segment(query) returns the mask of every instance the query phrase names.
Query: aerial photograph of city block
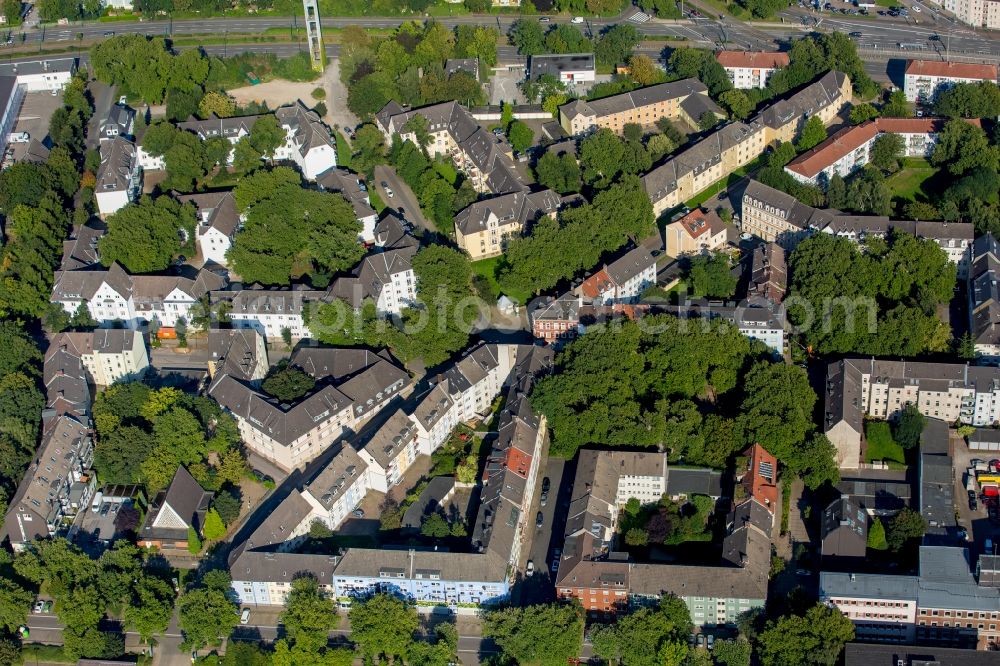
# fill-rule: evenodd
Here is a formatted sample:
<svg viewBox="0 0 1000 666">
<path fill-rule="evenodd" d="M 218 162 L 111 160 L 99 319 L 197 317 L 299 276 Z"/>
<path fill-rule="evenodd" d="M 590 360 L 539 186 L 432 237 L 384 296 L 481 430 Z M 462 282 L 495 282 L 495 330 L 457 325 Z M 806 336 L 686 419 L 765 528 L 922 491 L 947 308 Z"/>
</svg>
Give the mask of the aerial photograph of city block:
<svg viewBox="0 0 1000 666">
<path fill-rule="evenodd" d="M 167 666 L 1000 666 L 1000 0 L 0 0 L 0 665 Z"/>
</svg>

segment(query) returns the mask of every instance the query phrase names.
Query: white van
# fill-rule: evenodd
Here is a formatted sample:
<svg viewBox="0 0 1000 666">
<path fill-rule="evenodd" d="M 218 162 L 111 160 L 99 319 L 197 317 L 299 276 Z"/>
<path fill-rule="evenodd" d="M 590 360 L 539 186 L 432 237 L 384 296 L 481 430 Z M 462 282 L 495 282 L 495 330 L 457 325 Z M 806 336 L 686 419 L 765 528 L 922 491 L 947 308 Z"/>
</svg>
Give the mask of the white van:
<svg viewBox="0 0 1000 666">
<path fill-rule="evenodd" d="M 240 625 L 247 625 L 249 621 L 251 612 L 249 608 L 245 608 L 242 612 L 240 619 Z"/>
</svg>

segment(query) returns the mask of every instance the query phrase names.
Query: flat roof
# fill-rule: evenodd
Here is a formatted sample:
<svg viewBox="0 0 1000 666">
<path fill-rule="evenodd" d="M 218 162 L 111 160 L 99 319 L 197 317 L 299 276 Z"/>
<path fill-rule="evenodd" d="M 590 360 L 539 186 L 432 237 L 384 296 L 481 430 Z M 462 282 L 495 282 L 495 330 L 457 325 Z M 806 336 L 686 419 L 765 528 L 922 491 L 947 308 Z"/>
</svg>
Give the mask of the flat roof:
<svg viewBox="0 0 1000 666">
<path fill-rule="evenodd" d="M 0 76 L 8 76 L 29 75 L 38 74 L 46 72 L 72 72 L 76 70 L 77 63 L 76 58 L 51 58 L 49 59 L 42 59 L 35 61 L 27 61 L 6 63 L 0 64 Z"/>
<path fill-rule="evenodd" d="M 529 65 L 529 75 L 531 79 L 535 79 L 545 74 L 552 74 L 557 76 L 563 72 L 573 72 L 586 71 L 591 72 L 595 70 L 595 61 L 593 53 L 577 53 L 575 54 L 547 54 L 530 56 Z"/>
</svg>

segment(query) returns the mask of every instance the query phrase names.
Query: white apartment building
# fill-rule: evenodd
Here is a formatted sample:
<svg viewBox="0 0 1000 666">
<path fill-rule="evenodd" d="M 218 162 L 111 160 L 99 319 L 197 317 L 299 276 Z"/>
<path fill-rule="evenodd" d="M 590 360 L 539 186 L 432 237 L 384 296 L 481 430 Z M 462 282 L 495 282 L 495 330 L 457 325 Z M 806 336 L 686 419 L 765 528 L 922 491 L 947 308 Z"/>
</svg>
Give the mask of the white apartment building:
<svg viewBox="0 0 1000 666">
<path fill-rule="evenodd" d="M 607 305 L 619 303 L 630 303 L 638 301 L 640 295 L 649 287 L 656 284 L 656 258 L 654 254 L 659 248 L 659 236 L 648 244 L 642 243 L 611 263 L 598 270 L 580 285 L 579 292 L 585 300 L 595 304 Z"/>
<path fill-rule="evenodd" d="M 253 329 L 268 339 L 282 339 L 282 329 L 288 329 L 293 339 L 299 339 L 311 336 L 305 311 L 319 304 L 326 295 L 328 291 L 294 288 L 290 289 L 247 289 L 236 291 L 213 291 L 210 296 L 214 308 L 225 302 L 228 315 L 233 327 Z"/>
<path fill-rule="evenodd" d="M 417 444 L 419 452 L 425 455 L 430 455 L 440 447 L 448 438 L 450 434 L 459 423 L 458 410 L 454 401 L 449 394 L 448 385 L 448 380 L 444 379 L 433 387 L 420 397 L 410 417 L 416 428 Z"/>
<path fill-rule="evenodd" d="M 163 326 L 174 326 L 180 317 L 190 322 L 192 308 L 205 294 L 223 287 L 224 279 L 210 271 L 200 270 L 188 276 L 130 275 L 116 263 L 106 270 L 77 270 L 57 273 L 51 301 L 60 304 L 69 315 L 75 313 L 81 304 L 85 304 L 92 317 L 103 327 L 119 322 L 132 330 L 156 320 Z"/>
<path fill-rule="evenodd" d="M 385 493 L 400 481 L 407 470 L 414 462 L 419 452 L 417 425 L 401 410 L 397 410 L 389 418 L 382 427 L 373 434 L 369 440 L 360 443 L 358 454 L 368 467 L 371 486 L 376 491 Z"/>
<path fill-rule="evenodd" d="M 132 330 L 110 329 L 100 329 L 90 332 L 73 332 L 57 334 L 52 340 L 46 355 L 51 356 L 56 353 L 67 353 L 78 357 L 89 375 L 91 382 L 97 386 L 109 386 L 119 381 L 130 381 L 141 378 L 146 372 L 149 366 L 149 360 L 143 336 Z"/>
<path fill-rule="evenodd" d="M 765 88 L 772 74 L 779 69 L 789 64 L 789 53 L 779 52 L 721 51 L 716 53 L 716 59 L 726 72 L 733 86 L 738 89 Z"/>
<path fill-rule="evenodd" d="M 361 502 L 369 489 L 373 488 L 373 476 L 364 460 L 351 445 L 345 444 L 343 448 L 323 470 L 302 490 L 302 497 L 312 506 L 312 513 L 303 521 L 309 524 L 318 519 L 332 530 L 336 530 L 340 525 Z"/>
<path fill-rule="evenodd" d="M 313 376 L 318 382 L 316 389 L 292 404 L 283 404 L 258 390 L 250 383 L 225 375 L 215 380 L 209 390 L 210 396 L 233 415 L 248 449 L 286 470 L 291 470 L 314 459 L 350 429 L 355 431 L 409 385 L 409 375 L 384 357 L 364 349 L 300 347 L 290 359 L 290 363 Z"/>
<path fill-rule="evenodd" d="M 913 643 L 915 635 L 918 580 L 911 576 L 885 576 L 881 575 L 821 572 L 820 593 L 823 600 L 833 605 L 855 624 L 856 639 L 864 641 Z"/>
<path fill-rule="evenodd" d="M 103 218 L 116 212 L 138 197 L 141 189 L 141 170 L 137 157 L 135 144 L 119 135 L 112 140 L 100 143 L 101 162 L 96 176 L 95 195 L 99 214 Z"/>
<path fill-rule="evenodd" d="M 198 223 L 196 231 L 196 240 L 199 251 L 205 260 L 224 266 L 228 266 L 227 254 L 232 245 L 233 239 L 243 220 L 236 207 L 235 200 L 231 191 L 221 191 L 177 196 L 178 202 L 191 204 L 196 208 Z"/>
<path fill-rule="evenodd" d="M 831 363 L 828 368 L 824 428 L 827 436 L 836 447 L 838 462 L 842 468 L 858 468 L 860 461 L 860 446 L 864 417 L 892 419 L 908 404 L 914 404 L 926 417 L 976 426 L 989 426 L 1000 420 L 1000 369 L 993 367 L 981 367 L 962 364 L 932 363 L 853 358 Z M 862 321 L 865 314 L 854 313 L 858 321 Z"/>
<path fill-rule="evenodd" d="M 304 574 L 310 575 L 318 581 L 320 592 L 327 598 L 337 597 L 333 582 L 333 573 L 338 559 L 336 555 L 316 554 L 305 554 L 243 550 L 230 565 L 231 587 L 238 599 L 240 606 L 285 606 L 294 580 Z"/>
<path fill-rule="evenodd" d="M 958 20 L 976 27 L 996 28 L 1000 27 L 1000 2 L 993 0 L 943 0 L 944 9 L 955 14 Z"/>
<path fill-rule="evenodd" d="M 456 418 L 462 423 L 488 414 L 494 400 L 500 393 L 515 364 L 517 352 L 517 345 L 507 344 L 489 344 L 483 343 L 463 354 L 465 355 L 442 374 L 442 379 L 447 380 L 447 388 L 456 408 Z"/>
<path fill-rule="evenodd" d="M 300 103 L 279 108 L 274 113 L 276 118 L 286 133 L 285 145 L 279 147 L 275 152 L 274 158 L 278 160 L 286 160 L 294 162 L 306 180 L 315 181 L 323 173 L 337 166 L 336 149 L 335 143 L 329 131 L 315 112 L 308 110 Z"/>
<path fill-rule="evenodd" d="M 909 102 L 931 103 L 939 93 L 959 83 L 975 83 L 981 81 L 997 82 L 998 74 L 998 66 L 994 64 L 985 64 L 950 62 L 923 60 L 910 60 L 907 64 L 904 77 L 904 93 Z"/>
</svg>

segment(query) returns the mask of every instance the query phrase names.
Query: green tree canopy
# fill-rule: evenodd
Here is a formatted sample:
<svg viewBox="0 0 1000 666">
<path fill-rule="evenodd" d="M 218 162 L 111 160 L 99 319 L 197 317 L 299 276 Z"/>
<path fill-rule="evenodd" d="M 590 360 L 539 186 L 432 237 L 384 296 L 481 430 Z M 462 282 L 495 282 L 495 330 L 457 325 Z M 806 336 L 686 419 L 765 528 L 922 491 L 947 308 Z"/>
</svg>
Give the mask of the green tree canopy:
<svg viewBox="0 0 1000 666">
<path fill-rule="evenodd" d="M 196 221 L 192 206 L 181 204 L 169 197 L 152 198 L 144 195 L 137 203 L 126 206 L 108 218 L 108 231 L 99 241 L 100 254 L 103 265 L 108 266 L 118 261 L 130 273 L 149 273 L 165 269 L 189 242 L 194 237 Z M 184 238 L 190 239 L 186 244 Z"/>
<path fill-rule="evenodd" d="M 383 593 L 379 593 L 365 600 L 356 602 L 352 605 L 349 615 L 352 630 L 351 638 L 359 650 L 366 658 L 371 660 L 405 658 L 414 642 L 413 635 L 419 624 L 415 609 L 396 597 Z"/>
<path fill-rule="evenodd" d="M 567 659 L 578 657 L 582 649 L 584 616 L 583 610 L 579 605 L 551 604 L 525 607 L 509 607 L 487 613 L 483 623 L 483 635 L 493 639 L 506 657 L 523 666 L 561 666 L 567 663 Z"/>
<path fill-rule="evenodd" d="M 760 634 L 758 641 L 758 654 L 763 663 L 775 666 L 834 666 L 839 660 L 845 644 L 854 638 L 854 624 L 836 608 L 818 604 L 809 609 L 804 615 L 788 615 L 768 623 L 767 629 Z"/>
<path fill-rule="evenodd" d="M 237 606 L 227 596 L 229 576 L 226 572 L 216 570 L 210 579 L 207 574 L 201 585 L 184 593 L 179 599 L 179 625 L 183 633 L 182 650 L 196 650 L 208 646 L 218 646 L 232 631 L 239 619 Z"/>
</svg>

